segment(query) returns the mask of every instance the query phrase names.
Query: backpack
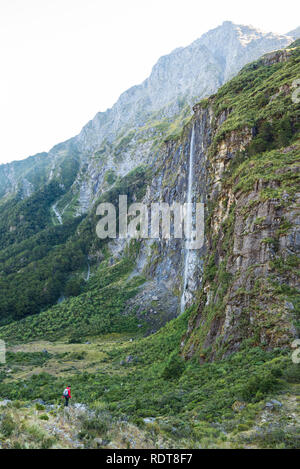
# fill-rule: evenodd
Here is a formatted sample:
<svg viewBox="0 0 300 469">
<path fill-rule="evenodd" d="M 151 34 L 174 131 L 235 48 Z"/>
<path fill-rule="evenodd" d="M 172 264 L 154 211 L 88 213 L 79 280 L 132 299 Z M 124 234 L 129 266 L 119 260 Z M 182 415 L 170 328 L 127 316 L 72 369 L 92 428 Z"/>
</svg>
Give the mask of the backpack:
<svg viewBox="0 0 300 469">
<path fill-rule="evenodd" d="M 65 397 L 69 397 L 69 390 L 66 388 L 63 392 L 63 396 Z"/>
</svg>

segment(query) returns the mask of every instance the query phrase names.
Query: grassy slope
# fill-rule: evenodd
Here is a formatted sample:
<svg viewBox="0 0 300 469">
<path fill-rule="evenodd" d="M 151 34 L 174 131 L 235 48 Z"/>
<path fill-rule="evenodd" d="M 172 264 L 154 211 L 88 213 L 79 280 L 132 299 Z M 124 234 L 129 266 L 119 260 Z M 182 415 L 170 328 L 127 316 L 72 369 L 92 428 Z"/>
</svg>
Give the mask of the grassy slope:
<svg viewBox="0 0 300 469">
<path fill-rule="evenodd" d="M 3 369 L 0 396 L 20 401 L 31 401 L 39 398 L 56 405 L 61 403 L 60 394 L 67 382 L 72 385 L 73 402 L 84 402 L 92 407 L 106 409 L 110 422 L 128 418 L 142 433 L 145 428 L 144 417 L 156 417 L 155 423 L 146 425 L 155 437 L 154 442 L 163 437 L 173 444 L 185 447 L 212 446 L 224 447 L 249 444 L 255 447 L 292 447 L 300 445 L 296 434 L 299 417 L 296 410 L 300 379 L 298 366 L 291 364 L 290 358 L 279 350 L 265 352 L 258 348 L 245 349 L 223 361 L 200 366 L 196 361 L 184 362 L 173 353 L 179 350 L 179 342 L 187 324 L 187 317 L 183 316 L 167 325 L 155 335 L 142 339 L 132 334 L 113 335 L 90 338 L 90 344 L 69 344 L 63 341 L 51 343 L 37 342 L 11 347 L 8 356 L 8 364 Z M 275 397 L 284 405 L 268 412 L 265 408 L 265 402 Z M 102 429 L 94 432 L 89 429 L 84 438 L 85 445 L 93 444 L 89 437 L 103 435 Z M 272 426 L 264 426 L 261 418 L 266 415 Z M 258 426 L 260 431 L 254 431 L 254 426 Z M 130 355 L 133 361 L 126 363 Z M 46 348 L 49 354 L 43 353 Z"/>
<path fill-rule="evenodd" d="M 27 317 L 21 321 L 17 321 L 1 328 L 1 338 L 11 341 L 26 341 L 36 339 L 47 339 L 54 340 L 61 337 L 68 336 L 72 342 L 85 336 L 105 333 L 130 331 L 134 332 L 138 330 L 138 320 L 133 312 L 127 314 L 125 302 L 137 294 L 138 288 L 145 280 L 141 277 L 134 277 L 129 281 L 128 277 L 134 266 L 129 254 L 113 266 L 108 266 L 105 260 L 86 286 L 86 291 L 78 296 L 68 299 L 46 311 L 36 315 Z"/>
</svg>

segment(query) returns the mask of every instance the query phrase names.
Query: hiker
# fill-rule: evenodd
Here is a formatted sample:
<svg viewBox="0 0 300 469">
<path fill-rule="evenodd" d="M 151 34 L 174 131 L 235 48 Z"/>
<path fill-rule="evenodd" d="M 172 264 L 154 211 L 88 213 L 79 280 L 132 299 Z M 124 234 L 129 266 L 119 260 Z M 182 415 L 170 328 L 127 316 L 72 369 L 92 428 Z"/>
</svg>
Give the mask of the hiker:
<svg viewBox="0 0 300 469">
<path fill-rule="evenodd" d="M 63 394 L 62 398 L 65 398 L 65 407 L 68 407 L 69 401 L 70 398 L 71 400 L 71 386 L 67 386 L 63 392 Z"/>
</svg>

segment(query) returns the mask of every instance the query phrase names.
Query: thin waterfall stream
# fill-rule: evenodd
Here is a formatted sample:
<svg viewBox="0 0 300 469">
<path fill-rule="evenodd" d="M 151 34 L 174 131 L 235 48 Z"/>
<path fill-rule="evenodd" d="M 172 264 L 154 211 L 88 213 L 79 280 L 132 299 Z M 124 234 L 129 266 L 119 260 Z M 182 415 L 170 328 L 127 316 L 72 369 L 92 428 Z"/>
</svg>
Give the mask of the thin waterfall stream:
<svg viewBox="0 0 300 469">
<path fill-rule="evenodd" d="M 193 187 L 194 153 L 194 149 L 195 131 L 193 126 L 191 137 L 190 147 L 189 162 L 188 184 L 187 199 L 187 206 L 186 219 L 188 230 L 186 234 L 185 247 L 185 261 L 184 266 L 183 285 L 183 289 L 181 299 L 181 305 L 180 310 L 182 314 L 184 312 L 187 300 L 187 295 L 188 283 L 190 275 L 190 269 L 191 251 L 188 247 L 190 239 L 192 235 L 192 227 L 193 209 L 192 205 L 193 199 Z"/>
</svg>

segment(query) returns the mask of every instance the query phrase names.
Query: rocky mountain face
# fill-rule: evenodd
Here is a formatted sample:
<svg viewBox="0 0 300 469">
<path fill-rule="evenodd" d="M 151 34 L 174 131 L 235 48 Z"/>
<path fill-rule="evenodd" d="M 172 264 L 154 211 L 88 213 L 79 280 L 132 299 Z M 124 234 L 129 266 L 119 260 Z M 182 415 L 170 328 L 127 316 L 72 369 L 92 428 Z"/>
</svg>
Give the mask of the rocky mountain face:
<svg viewBox="0 0 300 469">
<path fill-rule="evenodd" d="M 2 265 L 0 281 L 7 275 L 17 275 L 28 270 L 33 277 L 40 270 L 41 295 L 46 297 L 43 307 L 62 294 L 60 287 L 66 279 L 63 271 L 52 285 L 44 263 L 46 256 L 39 248 L 26 267 L 26 256 L 31 250 L 25 242 L 23 210 L 34 201 L 44 219 L 42 235 L 48 240 L 49 214 L 61 227 L 60 236 L 77 220 L 67 241 L 52 241 L 58 252 L 51 270 L 51 277 L 65 262 L 65 252 L 77 261 L 66 266 L 68 274 L 90 262 L 92 266 L 91 281 L 98 266 L 100 287 L 95 279 L 88 293 L 68 285 L 78 301 L 70 306 L 71 311 L 80 311 L 74 322 L 91 309 L 91 317 L 83 319 L 85 330 L 103 327 L 93 310 L 104 311 L 103 292 L 111 282 L 116 281 L 113 291 L 119 302 L 111 310 L 122 310 L 122 321 L 130 313 L 147 323 L 147 334 L 154 332 L 166 322 L 189 309 L 189 326 L 181 345 L 182 354 L 188 358 L 195 355 L 203 361 L 219 358 L 239 349 L 245 339 L 267 347 L 287 346 L 297 333 L 293 324 L 296 309 L 299 278 L 296 273 L 299 251 L 297 173 L 296 161 L 299 154 L 299 105 L 292 100 L 293 82 L 299 75 L 299 47 L 290 46 L 292 37 L 261 33 L 255 29 L 226 22 L 190 45 L 161 58 L 146 81 L 123 94 L 113 108 L 96 116 L 76 137 L 53 148 L 50 152 L 1 167 L 2 205 L 9 230 L 0 228 L 6 251 L 0 252 Z M 202 202 L 205 206 L 205 242 L 202 249 L 190 252 L 183 240 L 142 240 L 135 243 L 117 240 L 98 244 L 95 236 L 96 200 L 113 201 L 122 190 L 128 192 L 132 201 L 141 201 L 150 206 L 153 202 L 186 202 L 190 190 L 192 202 Z M 65 317 L 69 302 L 41 314 L 41 326 L 34 328 L 40 333 L 55 318 L 53 330 L 59 326 L 59 317 Z M 268 51 L 273 51 L 244 68 L 215 94 L 194 106 L 192 115 L 188 105 L 214 92 L 247 63 Z M 37 219 L 25 220 L 31 237 L 38 233 Z M 5 299 L 5 311 L 21 307 Z M 122 272 L 120 267 L 129 254 L 131 264 Z M 32 309 L 32 291 L 28 295 L 28 315 Z M 125 307 L 120 308 L 119 291 L 126 300 Z M 16 211 L 14 219 L 10 218 L 11 203 Z M 11 239 L 19 235 L 17 248 Z M 53 184 L 50 194 L 44 190 Z M 22 201 L 21 209 L 15 199 Z"/>
<path fill-rule="evenodd" d="M 138 262 L 142 272 L 146 272 L 170 293 L 177 295 L 177 303 L 172 305 L 174 315 L 178 315 L 181 295 L 186 295 L 185 307 L 198 304 L 191 317 L 188 331 L 182 343 L 183 353 L 188 357 L 201 353 L 202 359 L 221 357 L 238 349 L 246 337 L 259 344 L 275 347 L 289 346 L 297 331 L 294 325 L 299 285 L 299 278 L 295 269 L 299 262 L 299 193 L 296 188 L 299 178 L 299 140 L 288 139 L 299 127 L 299 106 L 292 101 L 293 86 L 291 76 L 296 77 L 300 59 L 295 57 L 295 51 L 289 49 L 266 55 L 257 63 L 245 68 L 230 84 L 233 92 L 228 95 L 225 90 L 193 107 L 194 115 L 179 140 L 168 141 L 162 148 L 155 164 L 154 176 L 148 188 L 144 203 L 162 200 L 170 204 L 174 201 L 183 203 L 187 199 L 189 166 L 193 140 L 193 201 L 206 203 L 206 242 L 204 248 L 192 253 L 189 262 L 187 292 L 183 291 L 184 261 L 187 255 L 184 242 L 176 240 L 143 243 Z M 171 303 L 166 298 L 166 293 L 156 291 L 165 312 Z M 252 101 L 253 111 L 243 108 L 242 99 Z M 279 137 L 285 124 L 289 120 L 285 136 Z M 283 115 L 278 113 L 277 107 L 285 110 Z M 260 76 L 262 80 L 256 91 L 254 83 L 260 83 Z M 270 139 L 268 143 L 262 143 L 262 138 Z M 265 73 L 270 81 L 262 79 Z M 274 124 L 265 124 L 266 118 Z M 143 308 L 147 302 L 144 297 Z"/>
<path fill-rule="evenodd" d="M 288 33 L 287 32 L 287 36 L 289 36 L 293 38 L 295 40 L 299 38 L 300 38 L 300 27 L 297 28 L 293 30 Z"/>
<path fill-rule="evenodd" d="M 198 99 L 211 94 L 226 81 L 233 76 L 246 64 L 256 59 L 266 52 L 282 48 L 291 42 L 291 38 L 270 33 L 263 33 L 248 26 L 235 25 L 230 22 L 224 22 L 223 25 L 207 33 L 187 47 L 174 50 L 171 54 L 160 58 L 154 67 L 150 76 L 141 85 L 133 87 L 121 95 L 118 101 L 111 110 L 97 114 L 93 120 L 83 128 L 77 140 L 83 151 L 93 151 L 106 138 L 110 141 L 119 133 L 121 128 L 130 124 L 130 128 L 142 126 L 154 112 L 161 118 L 176 115 L 180 110 L 180 100 L 192 104 Z"/>
<path fill-rule="evenodd" d="M 7 164 L 0 167 L 0 196 L 7 196 L 18 192 L 24 199 L 46 182 L 56 178 L 63 185 L 68 193 L 58 201 L 58 208 L 67 215 L 78 215 L 87 212 L 101 193 L 108 188 L 106 180 L 109 174 L 115 178 L 126 174 L 141 163 L 150 164 L 154 157 L 158 145 L 162 138 L 176 134 L 181 124 L 190 114 L 190 107 L 201 98 L 212 94 L 225 82 L 237 73 L 245 64 L 258 58 L 264 53 L 284 47 L 292 42 L 293 37 L 261 32 L 249 26 L 236 25 L 230 22 L 226 22 L 207 33 L 187 47 L 177 49 L 167 56 L 161 57 L 154 67 L 150 76 L 143 83 L 128 90 L 122 94 L 116 104 L 105 112 L 98 113 L 82 130 L 78 136 L 56 146 L 47 154 L 37 155 L 21 162 Z M 67 167 L 68 176 L 64 175 Z"/>
</svg>

